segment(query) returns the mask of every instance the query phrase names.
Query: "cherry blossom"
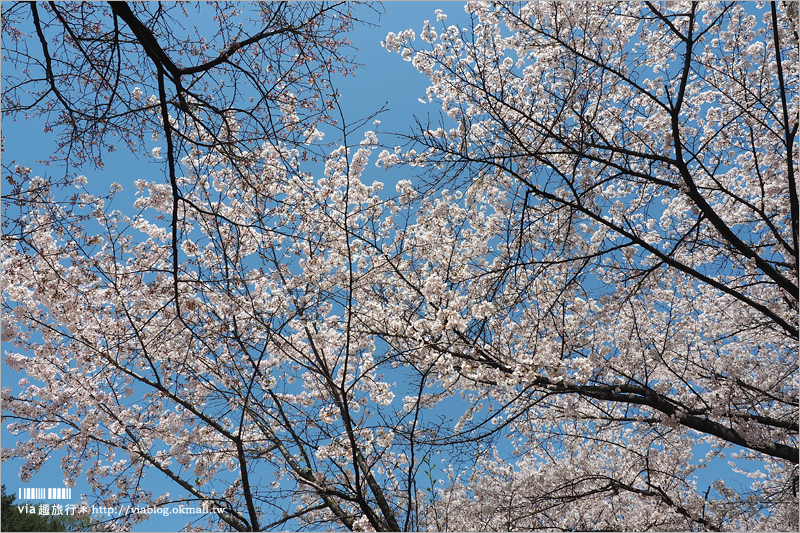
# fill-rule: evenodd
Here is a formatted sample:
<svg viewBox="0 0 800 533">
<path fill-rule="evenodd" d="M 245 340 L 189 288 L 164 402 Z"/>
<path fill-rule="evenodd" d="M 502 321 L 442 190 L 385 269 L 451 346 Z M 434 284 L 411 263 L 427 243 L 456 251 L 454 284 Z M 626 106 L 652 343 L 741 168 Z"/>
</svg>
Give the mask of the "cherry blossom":
<svg viewBox="0 0 800 533">
<path fill-rule="evenodd" d="M 380 166 L 423 164 L 421 205 L 402 235 L 411 262 L 389 297 L 389 315 L 410 333 L 393 343 L 419 365 L 431 365 L 441 386 L 465 391 L 473 405 L 456 427 L 456 440 L 481 438 L 489 424 L 507 428 L 516 454 L 478 457 L 478 465 L 455 473 L 426 515 L 429 528 L 463 530 L 507 530 L 792 529 L 797 527 L 797 333 L 798 205 L 796 183 L 798 94 L 796 4 L 749 5 L 709 3 L 627 4 L 533 2 L 524 4 L 469 2 L 470 28 L 425 22 L 418 42 L 410 31 L 389 34 L 384 44 L 431 80 L 424 100 L 441 108 L 441 120 L 422 125 L 411 147 L 381 154 Z M 710 445 L 710 457 L 722 458 L 729 447 L 753 462 L 746 468 L 733 461 L 732 472 L 751 472 L 757 482 L 737 490 L 721 479 L 706 491 L 695 476 L 709 463 L 693 453 Z"/>
<path fill-rule="evenodd" d="M 169 40 L 159 18 L 153 38 L 170 44 L 138 58 L 155 70 L 124 82 L 125 104 L 138 129 L 127 140 L 161 139 L 161 174 L 105 186 L 81 175 L 58 181 L 31 167 L 8 168 L 1 248 L 4 359 L 20 383 L 2 390 L 5 428 L 19 439 L 2 457 L 21 461 L 20 477 L 27 482 L 56 455 L 68 487 L 87 481 L 94 504 L 147 506 L 192 501 L 223 509 L 206 517 L 208 529 L 489 530 L 793 530 L 798 528 L 797 191 L 798 44 L 796 3 L 751 6 L 723 3 L 467 3 L 469 27 L 460 27 L 441 9 L 419 28 L 389 32 L 383 44 L 403 68 L 416 69 L 431 80 L 422 100 L 442 113 L 397 147 L 387 146 L 386 136 L 331 123 L 327 80 L 339 57 L 335 53 L 350 13 L 335 6 L 260 6 L 257 20 L 277 23 L 276 34 L 221 32 L 215 42 Z M 250 67 L 262 101 L 233 105 L 242 92 L 214 92 L 199 65 L 239 77 L 230 56 Z M 15 6 L 3 11 L 13 28 L 27 8 L 43 32 L 72 19 L 60 6 Z M 86 10 L 87 22 L 109 13 L 136 37 L 149 6 Z M 324 74 L 309 81 L 298 66 L 276 73 L 284 58 L 291 65 L 319 65 Z M 127 530 L 147 515 L 114 517 L 102 527 Z M 257 62 L 271 36 L 277 63 Z M 404 175 L 386 186 L 376 178 L 395 166 Z M 82 25 L 83 39 L 102 23 Z"/>
</svg>

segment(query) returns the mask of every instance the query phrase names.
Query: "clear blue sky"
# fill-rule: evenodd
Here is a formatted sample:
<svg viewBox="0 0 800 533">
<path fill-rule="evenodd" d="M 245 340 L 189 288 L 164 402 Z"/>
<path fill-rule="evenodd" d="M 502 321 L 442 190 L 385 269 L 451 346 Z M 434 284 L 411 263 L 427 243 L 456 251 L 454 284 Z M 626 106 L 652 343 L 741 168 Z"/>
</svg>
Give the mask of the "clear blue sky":
<svg viewBox="0 0 800 533">
<path fill-rule="evenodd" d="M 375 23 L 375 27 L 357 26 L 349 36 L 358 51 L 356 61 L 365 65 L 358 69 L 355 76 L 340 79 L 338 87 L 342 96 L 341 104 L 348 122 L 353 122 L 370 115 L 387 105 L 387 111 L 380 116 L 380 131 L 408 133 L 413 123 L 412 114 L 424 118 L 426 113 L 437 114 L 440 109 L 438 103 L 420 104 L 418 99 L 424 96 L 428 80 L 397 54 L 388 52 L 379 45 L 389 31 L 397 32 L 411 27 L 419 34 L 425 19 L 435 21 L 435 9 L 442 9 L 448 16 L 448 24 L 462 24 L 468 21 L 461 2 L 386 2 L 383 7 L 385 13 L 379 18 L 369 10 L 363 11 L 366 19 Z M 14 159 L 20 164 L 32 167 L 35 174 L 60 173 L 60 169 L 47 169 L 35 163 L 44 158 L 56 147 L 51 139 L 42 132 L 42 124 L 36 121 L 14 122 L 4 119 L 2 124 L 4 139 L 4 164 Z M 114 181 L 130 185 L 135 179 L 161 172 L 162 165 L 144 158 L 137 160 L 127 151 L 121 150 L 108 156 L 104 172 L 84 170 L 91 184 L 95 178 L 103 189 Z M 27 487 L 61 487 L 60 458 L 56 456 Z M 387 172 L 372 166 L 364 180 L 369 183 L 373 180 L 384 181 L 391 192 L 397 180 L 412 177 L 409 169 L 397 169 Z M 166 517 L 153 517 L 135 529 L 139 531 L 164 530 L 175 530 L 186 524 L 186 519 L 180 516 Z M 1 464 L 2 481 L 10 492 L 15 492 L 20 485 L 18 474 L 20 463 L 16 460 Z M 17 382 L 22 376 L 10 370 L 3 363 L 2 386 L 17 388 Z M 2 428 L 2 445 L 11 447 L 17 438 Z M 355 133 L 348 141 L 357 143 L 365 129 L 371 128 L 369 124 Z M 80 481 L 72 493 L 88 492 L 88 485 Z M 382 137 L 381 141 L 391 144 L 395 141 L 389 137 Z M 14 347 L 3 345 L 3 352 Z M 72 502 L 77 503 L 79 497 L 73 497 Z"/>
<path fill-rule="evenodd" d="M 390 30 L 396 32 L 411 28 L 419 33 L 426 19 L 436 21 L 435 9 L 442 9 L 450 15 L 448 24 L 466 20 L 462 2 L 388 2 L 383 5 L 384 13 L 379 17 L 371 10 L 363 10 L 364 18 L 375 26 L 357 25 L 348 36 L 358 50 L 355 57 L 357 62 L 364 65 L 352 76 L 337 79 L 346 122 L 355 122 L 376 112 L 386 105 L 386 111 L 378 118 L 381 122 L 380 131 L 409 133 L 413 122 L 412 115 L 423 116 L 427 113 L 438 113 L 438 103 L 422 105 L 418 100 L 425 95 L 427 79 L 397 54 L 386 51 L 380 44 Z M 36 120 L 16 121 L 4 118 L 2 123 L 3 143 L 3 163 L 7 165 L 13 161 L 32 168 L 35 175 L 63 176 L 64 168 L 46 167 L 36 163 L 50 155 L 57 148 L 51 137 L 42 132 L 44 122 Z M 94 181 L 102 192 L 115 180 L 131 192 L 133 180 L 146 177 L 150 179 L 162 172 L 163 165 L 145 157 L 137 158 L 125 149 L 104 156 L 105 169 L 101 171 L 84 168 L 79 171 L 88 177 L 90 190 Z M 60 455 L 55 455 L 29 484 L 21 483 L 18 475 L 21 461 L 8 461 L 0 464 L 0 479 L 10 493 L 16 494 L 20 487 L 61 487 Z M 187 518 L 173 515 L 169 517 L 155 516 L 136 527 L 133 531 L 164 531 L 177 530 L 186 524 Z M 388 172 L 373 166 L 366 171 L 373 175 L 364 181 L 380 180 L 385 182 L 388 190 L 394 190 L 394 181 L 412 177 L 409 169 L 394 169 Z M 18 390 L 18 382 L 23 376 L 7 367 L 2 361 L 2 386 Z M 80 477 L 77 486 L 72 489 L 72 500 L 46 500 L 50 503 L 80 503 L 80 493 L 91 493 L 90 488 Z M 1 434 L 3 447 L 12 447 L 19 437 L 9 434 L 4 423 Z M 366 129 L 375 129 L 370 121 L 347 140 L 357 144 Z M 3 344 L 2 352 L 17 350 L 10 344 Z M 386 136 L 380 140 L 391 145 L 395 141 Z M 14 503 L 32 503 L 38 500 L 22 500 Z M 7 73 L 8 65 L 4 63 L 3 68 Z M 164 484 L 171 483 L 164 477 Z M 177 485 L 173 493 L 179 493 Z"/>
</svg>

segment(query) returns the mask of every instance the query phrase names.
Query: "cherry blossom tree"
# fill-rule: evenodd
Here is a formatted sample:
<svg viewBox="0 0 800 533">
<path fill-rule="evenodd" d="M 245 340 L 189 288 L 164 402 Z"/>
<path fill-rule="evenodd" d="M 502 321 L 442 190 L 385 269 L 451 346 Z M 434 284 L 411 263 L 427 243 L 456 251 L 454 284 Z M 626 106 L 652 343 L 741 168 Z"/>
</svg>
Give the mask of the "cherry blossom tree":
<svg viewBox="0 0 800 533">
<path fill-rule="evenodd" d="M 330 153 L 317 143 L 337 104 L 331 76 L 352 66 L 341 53 L 343 33 L 355 20 L 345 4 L 259 4 L 251 18 L 238 3 L 205 5 L 219 30 L 210 37 L 199 30 L 180 32 L 195 6 L 110 3 L 4 5 L 4 51 L 19 73 L 5 77 L 4 110 L 11 117 L 46 117 L 46 131 L 56 133 L 61 149 L 51 160 L 67 164 L 64 178 L 41 176 L 23 164 L 5 165 L 3 232 L 3 342 L 16 346 L 4 355 L 7 366 L 24 374 L 16 390 L 3 388 L 4 424 L 21 439 L 2 456 L 23 460 L 20 475 L 26 482 L 57 454 L 68 487 L 84 476 L 92 490 L 85 502 L 117 509 L 159 507 L 185 503 L 210 510 L 199 527 L 244 530 L 335 527 L 360 530 L 417 529 L 420 497 L 415 482 L 421 458 L 432 455 L 426 436 L 440 421 L 424 416 L 429 405 L 421 400 L 430 372 L 421 367 L 406 369 L 399 387 L 383 378 L 384 368 L 400 365 L 398 354 L 377 348 L 377 339 L 365 330 L 365 288 L 391 263 L 393 226 L 384 214 L 401 208 L 378 194 L 382 184 L 360 182 L 376 134 L 349 146 L 350 133 L 343 116 L 338 117 L 343 144 Z M 102 153 L 120 142 L 138 154 L 150 137 L 163 140 L 164 174 L 128 184 L 110 183 L 104 191 L 75 171 L 83 164 L 103 168 Z M 149 516 L 131 512 L 95 523 L 113 530 L 126 529 Z M 302 164 L 324 154 L 324 175 L 311 175 Z"/>
<path fill-rule="evenodd" d="M 433 370 L 418 366 L 404 369 L 404 354 L 381 348 L 368 327 L 374 306 L 369 299 L 377 278 L 395 267 L 394 225 L 386 214 L 410 209 L 378 195 L 382 185 L 359 180 L 378 137 L 369 131 L 361 142 L 332 151 L 320 179 L 299 170 L 300 149 L 266 144 L 247 156 L 248 168 L 214 150 L 188 161 L 178 184 L 189 189 L 180 218 L 183 230 L 178 280 L 173 280 L 173 259 L 168 217 L 173 205 L 169 182 L 137 180 L 133 210 L 119 205 L 122 186 L 114 182 L 106 195 L 91 194 L 82 182 L 75 183 L 81 192 L 63 202 L 48 181 L 20 167 L 15 178 L 30 201 L 18 205 L 17 233 L 4 235 L 2 255 L 4 276 L 3 339 L 20 349 L 6 354 L 6 365 L 25 374 L 18 393 L 2 389 L 8 431 L 28 437 L 4 450 L 4 458 L 22 458 L 21 478 L 28 481 L 57 450 L 63 452 L 62 469 L 68 486 L 84 475 L 93 489 L 92 502 L 109 507 L 158 507 L 190 502 L 211 509 L 211 527 L 240 530 L 319 528 L 328 524 L 359 530 L 417 530 L 421 495 L 415 479 L 424 459 L 430 457 L 440 422 L 426 413 L 439 397 L 428 383 Z M 148 517 L 133 512 L 101 523 L 110 529 L 124 529 Z M 389 383 L 383 374 L 391 369 L 402 384 Z"/>
<path fill-rule="evenodd" d="M 390 362 L 361 327 L 363 288 L 387 263 L 381 244 L 392 227 L 379 220 L 386 204 L 376 196 L 381 184 L 364 185 L 358 180 L 375 135 L 354 148 L 334 151 L 326 166 L 326 177 L 319 180 L 285 164 L 298 156 L 267 145 L 251 155 L 251 168 L 230 172 L 232 163 L 216 152 L 201 156 L 196 166 L 206 172 L 181 176 L 180 185 L 193 184 L 188 205 L 214 206 L 214 212 L 189 208 L 180 213 L 184 234 L 177 296 L 173 291 L 170 233 L 164 220 L 173 207 L 168 183 L 137 180 L 138 197 L 132 217 L 115 208 L 118 184 L 105 197 L 83 192 L 64 206 L 48 195 L 49 185 L 43 178 L 26 176 L 27 192 L 31 197 L 19 238 L 4 240 L 4 337 L 26 351 L 6 355 L 6 364 L 27 374 L 19 396 L 3 391 L 10 431 L 29 435 L 5 456 L 23 458 L 22 479 L 29 479 L 57 448 L 67 451 L 62 464 L 68 485 L 83 471 L 104 506 L 155 506 L 191 500 L 219 509 L 220 527 L 249 531 L 282 527 L 288 522 L 316 527 L 330 521 L 349 528 L 406 529 L 413 523 L 410 461 L 414 452 L 420 404 L 413 401 L 403 410 L 387 409 L 396 395 L 378 370 Z M 144 490 L 142 481 L 152 469 L 165 474 L 183 496 Z M 128 516 L 107 525 L 114 528 L 125 527 L 143 516 Z M 411 388 L 423 388 L 427 375 L 418 371 Z"/>
<path fill-rule="evenodd" d="M 514 454 L 483 455 L 474 471 L 455 472 L 426 515 L 427 527 L 460 530 L 792 530 L 798 528 L 798 192 L 798 4 L 671 3 L 467 3 L 470 26 L 449 25 L 442 10 L 418 32 L 388 33 L 384 45 L 430 79 L 426 100 L 441 106 L 441 118 L 421 120 L 408 145 L 381 153 L 380 164 L 422 166 L 424 183 L 405 192 L 422 198 L 415 220 L 403 231 L 403 277 L 384 282 L 390 328 L 375 324 L 400 349 L 413 352 L 418 365 L 433 365 L 441 385 L 473 393 L 473 405 L 452 437 L 461 440 L 491 424 L 512 431 Z M 703 486 L 696 477 L 711 463 L 719 479 Z M 723 459 L 730 460 L 730 473 L 719 474 Z M 736 473 L 753 478 L 749 484 L 735 482 Z"/>
<path fill-rule="evenodd" d="M 335 93 L 329 82 L 332 74 L 352 71 L 353 66 L 343 34 L 358 20 L 346 4 L 339 2 L 311 4 L 213 2 L 192 4 L 51 2 L 30 4 L 16 3 L 2 8 L 4 61 L 11 67 L 4 73 L 3 112 L 5 117 L 44 119 L 45 133 L 54 134 L 59 146 L 49 161 L 65 163 L 70 170 L 85 162 L 103 168 L 105 153 L 125 147 L 143 156 L 153 134 L 167 146 L 162 152 L 167 161 L 178 161 L 199 144 L 223 150 L 230 157 L 247 144 L 276 140 L 297 143 L 318 135 L 314 125 L 329 120 Z M 187 140 L 172 125 L 188 116 L 203 133 Z"/>
<path fill-rule="evenodd" d="M 102 169 L 104 153 L 116 151 L 118 143 L 141 155 L 147 140 L 164 142 L 147 154 L 165 163 L 172 191 L 173 279 L 177 279 L 177 244 L 180 239 L 179 203 L 186 201 L 178 183 L 178 163 L 205 147 L 221 151 L 234 161 L 254 143 L 277 142 L 296 144 L 322 137 L 317 125 L 330 119 L 336 94 L 329 84 L 332 74 L 351 72 L 353 63 L 343 53 L 345 41 L 342 36 L 355 20 L 345 3 L 240 5 L 228 2 L 194 4 L 192 9 L 182 5 L 109 3 L 49 3 L 14 4 L 2 11 L 4 60 L 15 69 L 4 78 L 3 111 L 5 116 L 44 119 L 44 133 L 55 133 L 59 148 L 46 163 L 62 162 L 69 174 L 85 163 Z M 195 17 L 205 18 L 214 27 L 207 32 L 188 22 Z M 197 132 L 189 138 L 179 125 L 190 122 Z"/>
<path fill-rule="evenodd" d="M 400 180 L 392 193 L 370 177 L 370 158 L 382 145 L 374 131 L 356 133 L 340 112 L 331 76 L 351 66 L 341 51 L 343 34 L 355 17 L 340 4 L 263 4 L 250 19 L 237 4 L 209 4 L 220 30 L 211 40 L 179 29 L 195 7 L 154 4 L 49 4 L 3 6 L 4 50 L 32 76 L 10 79 L 5 112 L 48 117 L 69 172 L 54 180 L 22 164 L 4 167 L 2 335 L 6 364 L 24 375 L 17 388 L 3 388 L 4 424 L 21 439 L 2 456 L 22 460 L 21 477 L 27 481 L 58 452 L 68 485 L 85 476 L 92 489 L 86 502 L 115 506 L 206 505 L 211 511 L 198 527 L 243 530 L 339 528 L 354 530 L 780 530 L 798 527 L 797 256 L 797 7 L 793 4 L 743 7 L 735 4 L 469 3 L 470 28 L 449 25 L 443 11 L 420 32 L 390 33 L 384 43 L 432 80 L 426 98 L 442 106 L 441 121 L 421 120 L 408 145 L 380 152 L 377 166 L 409 165 L 422 171 L 418 181 Z M 152 135 L 164 140 L 164 175 L 101 188 L 73 171 L 81 164 L 100 166 L 115 137 L 138 154 Z M 130 514 L 104 522 L 109 529 L 127 529 L 148 515 Z M 705 485 L 697 476 L 728 461 L 730 472 Z M 340 140 L 325 147 L 318 141 L 335 116 Z M 432 471 L 436 451 L 451 455 L 443 471 Z"/>
</svg>

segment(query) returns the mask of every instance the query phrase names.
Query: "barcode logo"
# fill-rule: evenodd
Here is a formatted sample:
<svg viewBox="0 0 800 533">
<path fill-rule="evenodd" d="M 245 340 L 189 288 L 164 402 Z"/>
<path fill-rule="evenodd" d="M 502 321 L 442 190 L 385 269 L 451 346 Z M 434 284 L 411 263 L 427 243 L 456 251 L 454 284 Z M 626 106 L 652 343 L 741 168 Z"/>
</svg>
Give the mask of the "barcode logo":
<svg viewBox="0 0 800 533">
<path fill-rule="evenodd" d="M 71 499 L 71 488 L 61 487 L 38 488 L 28 487 L 18 488 L 18 499 L 23 500 L 23 499 L 36 500 L 51 499 L 60 500 Z"/>
</svg>

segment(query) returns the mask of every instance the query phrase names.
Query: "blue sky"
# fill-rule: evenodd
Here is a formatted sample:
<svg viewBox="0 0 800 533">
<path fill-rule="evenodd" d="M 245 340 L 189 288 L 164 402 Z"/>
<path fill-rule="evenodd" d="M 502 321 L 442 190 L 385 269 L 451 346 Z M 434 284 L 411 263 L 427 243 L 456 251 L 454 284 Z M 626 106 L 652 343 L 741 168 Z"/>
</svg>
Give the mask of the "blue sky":
<svg viewBox="0 0 800 533">
<path fill-rule="evenodd" d="M 342 96 L 341 103 L 347 122 L 356 122 L 375 113 L 386 105 L 386 111 L 377 118 L 381 121 L 380 132 L 408 133 L 414 123 L 413 114 L 424 120 L 426 113 L 434 115 L 439 113 L 439 103 L 421 104 L 418 99 L 424 97 L 427 79 L 397 54 L 388 52 L 379 45 L 389 31 L 397 32 L 409 28 L 419 33 L 425 20 L 436 20 L 435 9 L 442 9 L 448 16 L 448 24 L 464 23 L 468 20 L 461 2 L 386 2 L 383 7 L 384 12 L 379 18 L 372 12 L 365 9 L 365 19 L 375 23 L 374 27 L 357 25 L 349 36 L 358 51 L 355 56 L 356 61 L 364 65 L 352 76 L 338 79 L 338 87 Z M 37 160 L 45 159 L 56 146 L 51 139 L 42 132 L 42 123 L 35 121 L 12 122 L 3 119 L 4 164 L 14 159 L 20 164 L 32 167 L 35 174 L 59 174 L 63 169 L 48 169 L 36 164 Z M 105 170 L 101 172 L 84 169 L 90 183 L 95 179 L 103 188 L 115 180 L 126 186 L 138 178 L 159 176 L 164 165 L 147 158 L 136 159 L 128 151 L 120 150 L 107 156 Z M 388 192 L 394 190 L 394 182 L 412 177 L 410 168 L 398 168 L 387 172 L 372 166 L 364 177 L 365 183 L 374 180 L 385 181 Z M 60 487 L 61 479 L 58 457 L 55 457 L 27 487 Z M 134 529 L 138 531 L 178 529 L 186 523 L 185 517 L 178 516 L 166 517 L 157 516 Z M 12 493 L 20 486 L 18 475 L 19 462 L 9 461 L 1 466 L 2 481 Z M 14 387 L 21 376 L 3 365 L 2 386 Z M 352 134 L 348 140 L 351 144 L 359 141 L 364 130 L 373 128 L 368 120 L 366 125 Z M 2 444 L 6 447 L 12 446 L 16 438 L 2 428 Z M 87 492 L 87 484 L 79 482 L 73 493 Z M 395 143 L 393 137 L 381 135 L 381 141 L 387 144 Z M 713 479 L 713 467 L 705 471 L 709 479 Z M 327 136 L 326 141 L 335 140 Z"/>
<path fill-rule="evenodd" d="M 355 60 L 362 65 L 353 76 L 336 79 L 342 97 L 340 101 L 347 123 L 354 123 L 385 108 L 377 119 L 381 121 L 379 132 L 409 133 L 413 122 L 412 115 L 438 114 L 438 103 L 422 104 L 418 100 L 425 95 L 427 79 L 397 54 L 386 51 L 380 44 L 389 31 L 398 32 L 408 28 L 420 31 L 425 20 L 436 20 L 435 10 L 440 8 L 451 15 L 448 22 L 466 21 L 462 2 L 386 2 L 379 17 L 374 11 L 363 10 L 364 18 L 375 25 L 357 25 L 349 35 L 355 49 Z M 32 168 L 35 175 L 63 176 L 64 168 L 46 167 L 36 162 L 46 159 L 57 147 L 52 137 L 42 132 L 43 121 L 33 119 L 16 121 L 4 118 L 2 123 L 3 143 L 3 165 L 9 165 L 13 162 Z M 155 179 L 163 172 L 163 164 L 146 157 L 137 157 L 124 149 L 104 155 L 105 168 L 101 171 L 83 167 L 79 172 L 88 176 L 90 189 L 93 183 L 103 192 L 114 181 L 121 183 L 133 199 L 133 181 L 140 178 Z M 0 467 L 0 478 L 9 492 L 16 494 L 20 487 L 61 487 L 60 455 L 55 455 L 29 483 L 23 485 L 18 476 L 21 461 L 6 461 Z M 135 531 L 166 531 L 179 529 L 187 523 L 186 516 L 155 516 L 134 528 Z M 394 190 L 394 183 L 400 179 L 411 178 L 410 170 L 398 168 L 387 171 L 372 166 L 364 179 L 385 181 L 387 190 Z M 18 389 L 17 383 L 22 376 L 2 363 L 2 386 Z M 79 478 L 77 486 L 72 489 L 72 500 L 52 500 L 47 503 L 80 503 L 80 493 L 91 493 L 88 485 Z M 366 129 L 376 129 L 371 120 L 359 129 L 349 134 L 348 143 L 358 143 Z M 3 425 L 1 435 L 3 447 L 12 447 L 18 437 L 10 434 Z M 390 144 L 396 142 L 389 136 L 381 136 L 381 141 Z M 154 472 L 150 483 L 158 483 L 159 474 Z M 12 345 L 3 345 L 1 351 L 14 350 Z M 37 500 L 17 500 L 17 504 L 32 503 Z M 329 135 L 324 141 L 335 141 Z M 127 201 L 125 195 L 120 195 L 120 200 Z M 154 141 L 151 148 L 161 144 Z M 161 482 L 170 483 L 165 477 Z"/>
</svg>

